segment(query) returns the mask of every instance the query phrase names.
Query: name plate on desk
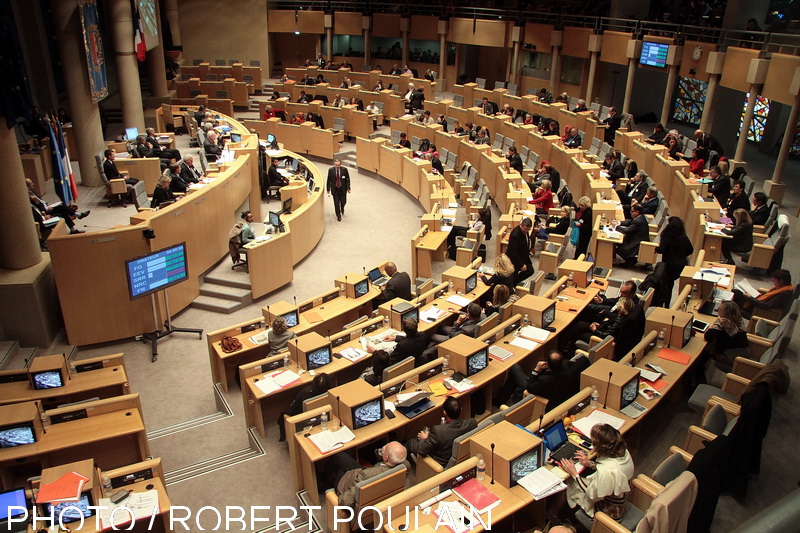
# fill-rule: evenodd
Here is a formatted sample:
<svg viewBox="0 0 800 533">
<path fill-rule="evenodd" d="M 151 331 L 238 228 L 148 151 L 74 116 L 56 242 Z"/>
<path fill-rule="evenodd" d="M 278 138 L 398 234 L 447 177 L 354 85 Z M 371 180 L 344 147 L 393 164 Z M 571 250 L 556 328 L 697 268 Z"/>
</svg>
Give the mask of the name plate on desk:
<svg viewBox="0 0 800 533">
<path fill-rule="evenodd" d="M 440 493 L 454 488 L 462 484 L 471 479 L 475 478 L 477 474 L 477 470 L 475 466 L 469 470 L 441 484 L 439 488 L 440 489 Z"/>
<path fill-rule="evenodd" d="M 84 419 L 88 417 L 87 410 L 83 408 L 83 410 L 72 411 L 70 412 L 56 415 L 52 415 L 50 418 L 52 424 L 56 424 L 68 422 L 80 419 Z"/>
<path fill-rule="evenodd" d="M 339 297 L 339 293 L 338 292 L 334 292 L 323 297 L 322 299 L 322 303 L 326 303 L 335 299 Z"/>
<path fill-rule="evenodd" d="M 103 361 L 97 361 L 92 363 L 80 364 L 81 365 L 76 364 L 75 367 L 77 373 L 79 373 L 91 371 L 98 370 L 103 368 Z"/>
<path fill-rule="evenodd" d="M 4 375 L 0 375 L 0 384 L 7 383 L 19 382 L 28 381 L 29 377 L 27 372 L 23 372 L 19 373 L 9 374 Z"/>
<path fill-rule="evenodd" d="M 310 303 L 303 304 L 298 307 L 298 312 L 303 313 L 313 308 L 313 302 L 308 302 Z"/>
<path fill-rule="evenodd" d="M 111 479 L 112 487 L 116 489 L 117 488 L 154 478 L 153 470 L 149 468 L 115 477 Z"/>
<path fill-rule="evenodd" d="M 241 327 L 241 332 L 244 333 L 250 332 L 260 328 L 261 326 L 261 322 L 259 321 Z"/>
</svg>

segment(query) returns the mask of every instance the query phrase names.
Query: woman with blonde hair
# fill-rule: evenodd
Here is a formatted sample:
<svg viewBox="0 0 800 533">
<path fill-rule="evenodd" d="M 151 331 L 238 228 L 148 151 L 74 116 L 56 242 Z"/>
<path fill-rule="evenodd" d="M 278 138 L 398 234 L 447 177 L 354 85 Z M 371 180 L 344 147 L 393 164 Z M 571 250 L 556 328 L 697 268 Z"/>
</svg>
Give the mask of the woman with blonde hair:
<svg viewBox="0 0 800 533">
<path fill-rule="evenodd" d="M 177 199 L 172 190 L 170 190 L 170 184 L 172 179 L 169 173 L 165 171 L 159 178 L 155 189 L 152 196 L 151 205 L 152 208 L 157 208 L 160 206 L 168 205 L 175 202 Z"/>
<path fill-rule="evenodd" d="M 723 239 L 722 244 L 722 253 L 725 259 L 724 263 L 731 264 L 735 264 L 731 253 L 747 254 L 753 249 L 753 227 L 752 220 L 748 212 L 742 208 L 738 208 L 733 212 L 735 225 L 727 225 L 721 232 L 732 237 L 731 239 Z"/>
<path fill-rule="evenodd" d="M 484 303 L 491 301 L 498 286 L 503 285 L 507 287 L 510 293 L 514 291 L 514 280 L 515 268 L 510 258 L 506 254 L 502 253 L 495 258 L 494 269 L 494 273 L 490 278 L 482 274 L 481 279 L 484 284 L 490 287 L 490 290 L 485 292 L 482 298 Z"/>
<path fill-rule="evenodd" d="M 591 200 L 587 196 L 583 196 L 578 201 L 573 232 L 578 232 L 577 243 L 574 256 L 574 259 L 587 252 L 589 243 L 591 238 L 593 220 Z M 575 242 L 573 235 L 573 242 Z"/>
<path fill-rule="evenodd" d="M 718 308 L 718 317 L 705 333 L 704 337 L 707 343 L 702 358 L 710 357 L 716 361 L 721 370 L 729 371 L 732 367 L 734 360 L 737 356 L 745 356 L 749 354 L 749 346 L 747 333 L 743 328 L 743 321 L 739 307 L 734 301 L 723 301 Z"/>
<path fill-rule="evenodd" d="M 552 191 L 552 185 L 550 179 L 543 179 L 540 185 L 534 194 L 532 198 L 528 203 L 536 206 L 536 210 L 537 214 L 542 214 L 547 215 L 552 207 L 554 207 L 554 195 Z"/>
</svg>

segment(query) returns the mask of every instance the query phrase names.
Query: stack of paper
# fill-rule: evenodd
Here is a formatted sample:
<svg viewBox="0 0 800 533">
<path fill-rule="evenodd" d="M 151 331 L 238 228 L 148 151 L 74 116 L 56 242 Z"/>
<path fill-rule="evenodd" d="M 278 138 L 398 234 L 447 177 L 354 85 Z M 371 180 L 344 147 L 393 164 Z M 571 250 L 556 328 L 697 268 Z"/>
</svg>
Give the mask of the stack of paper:
<svg viewBox="0 0 800 533">
<path fill-rule="evenodd" d="M 283 388 L 300 380 L 300 376 L 296 373 L 290 370 L 284 371 L 279 370 L 268 375 L 256 382 L 256 387 L 265 394 L 270 394 Z"/>
<path fill-rule="evenodd" d="M 266 331 L 262 331 L 248 338 L 250 341 L 257 345 L 260 345 L 268 342 L 268 337 Z"/>
<path fill-rule="evenodd" d="M 463 296 L 459 295 L 453 295 L 448 297 L 446 301 L 455 305 L 462 308 L 468 306 L 471 302 L 471 300 Z"/>
<path fill-rule="evenodd" d="M 64 475 L 54 482 L 40 486 L 36 499 L 37 503 L 50 503 L 78 501 L 79 500 L 84 484 L 90 479 L 77 472 L 73 471 Z"/>
<path fill-rule="evenodd" d="M 441 213 L 443 217 L 455 217 L 457 213 L 457 209 L 441 209 Z"/>
<path fill-rule="evenodd" d="M 745 294 L 753 298 L 757 298 L 759 296 L 759 292 L 753 287 L 747 279 L 743 279 L 735 284 L 735 288 L 739 290 Z"/>
<path fill-rule="evenodd" d="M 573 422 L 573 428 L 586 436 L 590 436 L 592 427 L 597 424 L 608 424 L 618 430 L 623 426 L 625 422 L 624 420 L 599 410 L 595 409 L 590 415 L 586 417 Z"/>
<path fill-rule="evenodd" d="M 643 379 L 648 381 L 653 382 L 657 380 L 661 377 L 661 373 L 643 369 L 638 367 L 634 367 L 641 372 L 639 373 Z"/>
<path fill-rule="evenodd" d="M 501 503 L 501 499 L 474 478 L 472 478 L 452 489 L 453 492 L 464 502 L 476 510 L 479 514 L 483 514 Z"/>
<path fill-rule="evenodd" d="M 504 361 L 514 355 L 513 353 L 498 346 L 491 346 L 489 349 L 489 353 L 492 358 L 502 361 Z"/>
<path fill-rule="evenodd" d="M 368 352 L 355 347 L 351 347 L 343 350 L 339 352 L 341 356 L 353 362 L 357 361 L 362 358 L 368 355 Z"/>
<path fill-rule="evenodd" d="M 463 504 L 458 501 L 441 501 L 434 512 L 437 518 L 437 525 L 445 525 L 452 533 L 466 533 L 478 525 L 478 521 L 470 511 Z"/>
<path fill-rule="evenodd" d="M 450 384 L 453 390 L 460 393 L 475 388 L 474 384 L 468 379 L 464 379 L 459 382 L 456 381 L 451 378 L 447 378 L 446 382 Z"/>
<path fill-rule="evenodd" d="M 286 370 L 273 377 L 273 378 L 278 385 L 283 388 L 284 387 L 300 380 L 300 376 L 295 372 L 290 370 Z"/>
<path fill-rule="evenodd" d="M 546 330 L 533 326 L 527 325 L 529 326 L 523 326 L 519 331 L 519 336 L 529 340 L 532 340 L 541 343 L 545 342 L 549 338 L 550 332 Z"/>
<path fill-rule="evenodd" d="M 131 513 L 133 513 L 133 520 L 137 520 L 151 517 L 160 512 L 157 489 L 143 492 L 131 492 L 127 497 L 116 504 L 112 503 L 110 499 L 101 497 L 98 509 L 98 515 L 100 519 L 102 528 L 108 529 L 113 527 L 119 530 L 121 525 L 129 523 L 131 519 Z M 119 507 L 126 508 L 115 513 L 114 510 Z"/>
<path fill-rule="evenodd" d="M 520 336 L 516 336 L 509 344 L 523 349 L 528 351 L 532 351 L 539 346 L 539 343 L 524 338 Z"/>
<path fill-rule="evenodd" d="M 432 323 L 446 315 L 448 311 L 441 309 L 437 307 L 432 307 L 420 313 L 420 320 L 427 323 Z"/>
<path fill-rule="evenodd" d="M 355 434 L 346 426 L 342 426 L 336 431 L 327 430 L 311 435 L 308 437 L 321 453 L 327 453 L 335 449 L 342 447 L 344 443 L 349 442 L 355 439 Z"/>
<path fill-rule="evenodd" d="M 535 500 L 539 500 L 547 496 L 566 489 L 566 486 L 560 477 L 559 477 L 549 469 L 544 467 L 540 467 L 519 480 L 519 484 L 525 488 L 530 494 L 534 496 Z"/>
</svg>

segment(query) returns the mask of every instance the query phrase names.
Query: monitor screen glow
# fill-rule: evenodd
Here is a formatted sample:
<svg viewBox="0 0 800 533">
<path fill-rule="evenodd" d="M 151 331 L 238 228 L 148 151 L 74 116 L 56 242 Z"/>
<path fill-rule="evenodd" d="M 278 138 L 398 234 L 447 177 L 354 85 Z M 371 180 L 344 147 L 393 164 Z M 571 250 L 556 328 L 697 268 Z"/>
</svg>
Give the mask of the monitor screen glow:
<svg viewBox="0 0 800 533">
<path fill-rule="evenodd" d="M 286 322 L 288 327 L 293 327 L 298 325 L 299 321 L 298 313 L 297 309 L 287 313 L 282 316 Z"/>
<path fill-rule="evenodd" d="M 356 298 L 363 296 L 367 294 L 369 290 L 369 280 L 365 279 L 355 284 L 354 289 Z"/>
<path fill-rule="evenodd" d="M 32 375 L 33 386 L 34 390 L 39 390 L 62 387 L 64 385 L 60 370 L 52 370 L 50 371 L 39 372 Z"/>
<path fill-rule="evenodd" d="M 184 281 L 188 278 L 188 269 L 186 248 L 185 243 L 181 243 L 153 252 L 144 256 L 132 259 L 126 261 L 126 271 L 128 279 L 129 295 L 132 300 L 143 297 Z"/>
<path fill-rule="evenodd" d="M 33 444 L 36 440 L 32 421 L 27 423 L 11 426 L 7 426 L 0 428 L 0 448 L 9 448 L 29 444 Z"/>
<path fill-rule="evenodd" d="M 550 326 L 555 319 L 555 303 L 554 303 L 546 309 L 545 309 L 542 315 L 542 327 L 545 328 Z"/>
<path fill-rule="evenodd" d="M 89 507 L 93 505 L 90 500 L 89 493 L 82 493 L 79 501 L 65 502 L 61 502 L 56 504 L 46 503 L 46 515 L 53 515 L 55 518 L 55 523 L 63 522 L 65 524 L 73 522 L 80 521 L 82 515 L 84 519 L 94 516 L 95 510 Z"/>
<path fill-rule="evenodd" d="M 636 398 L 638 393 L 639 387 L 639 381 L 638 376 L 631 380 L 622 387 L 621 396 L 621 401 L 620 405 L 621 409 L 623 409 L 632 403 Z"/>
<path fill-rule="evenodd" d="M 669 47 L 669 44 L 644 41 L 642 44 L 642 49 L 640 57 L 640 64 L 660 68 L 664 68 L 666 64 Z"/>
<path fill-rule="evenodd" d="M 540 445 L 536 445 L 533 449 L 526 452 L 510 462 L 510 483 L 512 487 L 518 484 L 519 480 L 539 468 L 540 462 Z"/>
<path fill-rule="evenodd" d="M 382 398 L 378 398 L 352 408 L 354 430 L 367 426 L 378 421 L 382 418 Z"/>
<path fill-rule="evenodd" d="M 297 173 L 299 170 L 299 160 L 295 159 L 293 159 L 291 165 L 293 172 Z"/>
<path fill-rule="evenodd" d="M 281 222 L 279 213 L 270 211 L 269 214 L 269 224 L 277 228 L 281 225 Z"/>
<path fill-rule="evenodd" d="M 138 128 L 134 127 L 132 128 L 126 128 L 125 133 L 126 139 L 130 141 L 132 141 L 136 140 L 139 134 L 139 132 Z"/>
<path fill-rule="evenodd" d="M 276 139 L 274 135 L 272 134 L 268 134 L 266 140 L 267 142 L 271 144 L 275 142 Z"/>
<path fill-rule="evenodd" d="M 331 350 L 329 346 L 325 346 L 311 351 L 306 354 L 308 366 L 308 370 L 311 370 L 319 368 L 331 362 Z"/>
<path fill-rule="evenodd" d="M 25 513 L 23 511 L 16 509 L 12 511 L 8 508 L 13 507 L 18 507 L 27 508 L 27 503 L 24 488 L 19 488 L 0 493 L 0 520 L 7 520 L 10 516 L 17 517 Z"/>
<path fill-rule="evenodd" d="M 418 308 L 414 308 L 406 312 L 401 315 L 401 321 L 403 321 L 407 318 L 412 318 L 416 321 L 419 321 L 419 315 Z"/>
<path fill-rule="evenodd" d="M 378 267 L 371 269 L 368 275 L 370 280 L 374 283 L 376 281 L 382 276 L 380 269 Z"/>
<path fill-rule="evenodd" d="M 474 291 L 477 286 L 477 272 L 467 278 L 465 284 L 465 292 L 469 293 L 470 292 Z"/>
<path fill-rule="evenodd" d="M 469 356 L 467 362 L 467 376 L 471 376 L 486 368 L 488 364 L 488 348 L 484 348 Z"/>
</svg>

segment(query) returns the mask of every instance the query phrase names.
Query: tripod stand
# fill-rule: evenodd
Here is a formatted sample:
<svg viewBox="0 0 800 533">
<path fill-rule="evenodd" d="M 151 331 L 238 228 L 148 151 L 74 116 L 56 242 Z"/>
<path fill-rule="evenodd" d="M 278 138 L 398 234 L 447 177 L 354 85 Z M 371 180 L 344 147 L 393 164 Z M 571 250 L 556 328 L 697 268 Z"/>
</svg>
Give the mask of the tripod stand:
<svg viewBox="0 0 800 533">
<path fill-rule="evenodd" d="M 166 290 L 163 290 L 165 305 L 165 309 L 167 318 L 164 324 L 165 329 L 162 330 L 158 319 L 156 303 L 156 293 L 152 293 L 151 296 L 155 329 L 154 333 L 147 333 L 143 334 L 143 342 L 151 341 L 152 355 L 151 362 L 156 362 L 158 354 L 157 349 L 157 344 L 159 340 L 176 332 L 197 333 L 202 340 L 202 329 L 172 327 L 171 318 L 171 314 L 169 306 L 169 299 Z"/>
</svg>

